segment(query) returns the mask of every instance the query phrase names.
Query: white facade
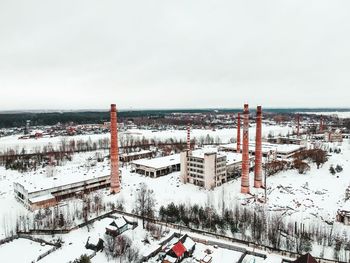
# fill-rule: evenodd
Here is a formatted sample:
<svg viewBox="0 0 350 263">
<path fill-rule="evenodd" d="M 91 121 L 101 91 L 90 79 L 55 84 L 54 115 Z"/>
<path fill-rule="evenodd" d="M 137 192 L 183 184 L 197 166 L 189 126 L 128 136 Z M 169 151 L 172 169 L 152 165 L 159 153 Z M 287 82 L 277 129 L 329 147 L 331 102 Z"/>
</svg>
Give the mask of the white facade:
<svg viewBox="0 0 350 263">
<path fill-rule="evenodd" d="M 179 154 L 176 154 L 172 155 L 149 159 L 142 159 L 131 162 L 132 170 L 132 172 L 135 172 L 142 175 L 148 176 L 152 178 L 155 178 L 169 174 L 173 172 L 180 171 L 180 156 Z"/>
<path fill-rule="evenodd" d="M 110 175 L 101 175 L 97 176 L 82 178 L 83 177 L 74 178 L 73 175 L 71 180 L 69 180 L 69 176 L 61 176 L 63 177 L 67 177 L 63 180 L 55 180 L 55 177 L 51 178 L 43 177 L 35 179 L 41 180 L 34 187 L 31 181 L 20 181 L 14 183 L 14 192 L 16 199 L 22 203 L 28 208 L 34 210 L 41 207 L 46 207 L 54 205 L 61 200 L 74 195 L 81 192 L 91 191 L 99 189 L 106 188 L 110 186 Z"/>
<path fill-rule="evenodd" d="M 227 182 L 233 178 L 234 173 L 239 176 L 241 169 L 242 155 L 240 154 L 219 152 L 214 148 L 205 148 L 200 150 L 188 151 L 190 152 L 185 151 L 181 153 L 181 172 L 180 176 L 183 183 L 190 183 L 202 187 L 209 190 L 221 185 Z M 251 165 L 253 162 L 254 158 L 251 158 Z"/>
</svg>

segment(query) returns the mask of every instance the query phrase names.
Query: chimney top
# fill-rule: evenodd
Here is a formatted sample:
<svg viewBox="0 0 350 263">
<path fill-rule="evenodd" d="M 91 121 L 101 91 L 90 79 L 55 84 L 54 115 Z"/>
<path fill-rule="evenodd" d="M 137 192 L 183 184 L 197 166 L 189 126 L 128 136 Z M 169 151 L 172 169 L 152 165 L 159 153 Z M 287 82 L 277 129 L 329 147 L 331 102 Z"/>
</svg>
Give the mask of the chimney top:
<svg viewBox="0 0 350 263">
<path fill-rule="evenodd" d="M 249 108 L 248 104 L 244 104 L 244 114 L 249 114 Z"/>
<path fill-rule="evenodd" d="M 116 104 L 111 104 L 111 112 L 116 112 Z"/>
<path fill-rule="evenodd" d="M 261 113 L 262 111 L 262 106 L 257 106 L 257 113 Z"/>
</svg>

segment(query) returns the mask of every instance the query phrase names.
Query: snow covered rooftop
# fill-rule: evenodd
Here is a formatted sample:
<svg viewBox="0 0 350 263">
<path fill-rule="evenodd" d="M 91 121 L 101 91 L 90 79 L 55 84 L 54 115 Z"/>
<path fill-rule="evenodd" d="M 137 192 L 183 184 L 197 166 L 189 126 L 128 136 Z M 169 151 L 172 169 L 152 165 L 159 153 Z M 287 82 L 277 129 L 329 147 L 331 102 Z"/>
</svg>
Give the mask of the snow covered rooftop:
<svg viewBox="0 0 350 263">
<path fill-rule="evenodd" d="M 191 152 L 191 156 L 197 158 L 204 158 L 205 154 L 217 153 L 217 157 L 220 157 L 225 156 L 219 152 L 218 153 L 218 149 L 213 147 L 206 147 L 208 148 L 203 148 L 194 150 Z"/>
<path fill-rule="evenodd" d="M 300 150 L 304 148 L 304 146 L 292 144 L 276 144 L 266 143 L 262 143 L 262 151 L 263 153 L 267 153 L 271 151 L 279 153 L 285 154 Z M 236 150 L 237 144 L 235 143 L 231 144 L 222 145 L 221 148 L 224 149 L 232 150 Z M 249 148 L 251 151 L 255 151 L 255 142 L 249 142 Z"/>
<path fill-rule="evenodd" d="M 193 250 L 191 249 L 195 246 L 195 242 L 189 237 L 188 236 L 183 244 L 187 251 Z"/>
<path fill-rule="evenodd" d="M 67 162 L 64 166 L 58 166 L 54 167 L 53 176 L 49 176 L 46 168 L 37 169 L 36 171 L 32 171 L 22 174 L 20 178 L 15 182 L 21 185 L 30 193 L 63 186 L 70 185 L 81 182 L 97 178 L 108 177 L 110 174 L 110 167 L 108 161 L 102 162 L 98 162 L 93 165 L 90 165 L 86 158 L 88 156 L 85 154 L 79 154 L 74 156 L 73 160 L 71 162 Z"/>
<path fill-rule="evenodd" d="M 169 166 L 180 164 L 180 154 L 173 154 L 175 155 L 170 155 L 168 156 L 155 158 L 149 159 L 143 159 L 137 160 L 132 162 L 132 164 L 149 167 L 151 168 L 158 169 L 165 168 Z"/>
<path fill-rule="evenodd" d="M 30 197 L 29 201 L 34 204 L 35 203 L 41 202 L 53 199 L 55 199 L 55 198 L 52 194 L 48 194 L 46 195 L 42 195 L 37 197 L 31 198 Z"/>
<path fill-rule="evenodd" d="M 241 153 L 227 152 L 223 152 L 224 155 L 225 153 L 227 160 L 227 165 L 230 165 L 241 162 L 242 160 L 242 155 Z M 250 156 L 250 159 L 255 158 L 252 156 Z"/>
</svg>

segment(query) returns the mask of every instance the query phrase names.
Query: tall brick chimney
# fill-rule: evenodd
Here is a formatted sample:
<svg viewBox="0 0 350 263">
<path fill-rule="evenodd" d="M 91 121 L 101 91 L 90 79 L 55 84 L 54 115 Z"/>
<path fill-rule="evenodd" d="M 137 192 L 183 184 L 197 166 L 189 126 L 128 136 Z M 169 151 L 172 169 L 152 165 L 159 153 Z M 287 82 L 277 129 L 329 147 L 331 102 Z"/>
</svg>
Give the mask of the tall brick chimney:
<svg viewBox="0 0 350 263">
<path fill-rule="evenodd" d="M 117 117 L 117 111 L 116 106 L 115 104 L 111 104 L 110 116 L 111 126 L 110 124 L 111 142 L 110 154 L 111 174 L 111 179 L 110 177 L 111 184 L 111 188 L 110 190 L 112 194 L 121 192 L 120 191 L 120 185 L 119 170 L 118 157 L 119 159 L 118 142 L 118 138 Z"/>
<path fill-rule="evenodd" d="M 237 145 L 236 150 L 237 148 L 237 153 L 240 153 L 241 151 L 241 124 L 240 113 L 238 113 L 237 118 Z"/>
<path fill-rule="evenodd" d="M 297 137 L 299 137 L 300 133 L 300 114 L 298 114 L 297 117 Z"/>
<path fill-rule="evenodd" d="M 191 149 L 190 134 L 190 125 L 188 122 L 187 127 L 187 151 L 190 151 Z"/>
<path fill-rule="evenodd" d="M 242 160 L 242 166 L 241 187 L 241 193 L 249 193 L 250 189 L 249 188 L 249 159 L 249 108 L 248 104 L 244 104 L 243 121 L 243 139 Z"/>
<path fill-rule="evenodd" d="M 320 132 L 323 132 L 323 115 L 321 115 L 320 120 Z"/>
<path fill-rule="evenodd" d="M 262 186 L 262 108 L 261 106 L 257 106 L 256 119 L 256 134 L 255 155 L 255 160 L 254 187 L 257 188 L 261 188 Z"/>
</svg>

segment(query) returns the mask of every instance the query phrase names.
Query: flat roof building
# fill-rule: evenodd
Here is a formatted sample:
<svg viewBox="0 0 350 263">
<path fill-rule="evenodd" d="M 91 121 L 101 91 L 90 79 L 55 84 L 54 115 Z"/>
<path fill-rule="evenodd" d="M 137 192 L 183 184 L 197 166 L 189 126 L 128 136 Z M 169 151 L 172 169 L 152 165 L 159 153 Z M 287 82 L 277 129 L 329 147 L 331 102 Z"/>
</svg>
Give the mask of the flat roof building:
<svg viewBox="0 0 350 263">
<path fill-rule="evenodd" d="M 270 155 L 270 158 L 274 159 L 278 158 L 285 159 L 291 158 L 294 154 L 301 151 L 302 150 L 306 149 L 306 147 L 302 145 L 294 144 L 280 144 L 262 143 L 262 153 L 263 157 L 268 157 L 266 156 Z M 236 152 L 237 147 L 236 144 L 225 144 L 227 145 L 222 145 L 220 146 L 220 150 L 225 151 L 229 151 Z M 249 142 L 249 152 L 251 155 L 255 155 L 255 143 L 253 142 Z"/>
<path fill-rule="evenodd" d="M 172 155 L 149 159 L 142 159 L 131 162 L 132 171 L 142 175 L 148 176 L 152 178 L 155 178 L 169 174 L 176 171 L 180 171 L 180 156 L 179 154 L 176 154 Z"/>
<path fill-rule="evenodd" d="M 142 159 L 149 158 L 153 157 L 154 153 L 153 151 L 149 150 L 140 150 L 142 151 L 128 153 L 124 153 L 119 155 L 119 160 L 122 162 L 130 162 L 136 160 Z"/>
<path fill-rule="evenodd" d="M 110 185 L 110 168 L 107 161 L 84 166 L 81 164 L 83 160 L 79 159 L 63 166 L 56 166 L 54 176 L 49 176 L 49 173 L 46 172 L 45 168 L 23 174 L 14 184 L 14 192 L 16 199 L 22 203 L 28 208 L 32 210 L 53 206 L 62 200 L 71 197 L 80 195 L 84 193 L 104 188 L 108 188 Z"/>
</svg>

